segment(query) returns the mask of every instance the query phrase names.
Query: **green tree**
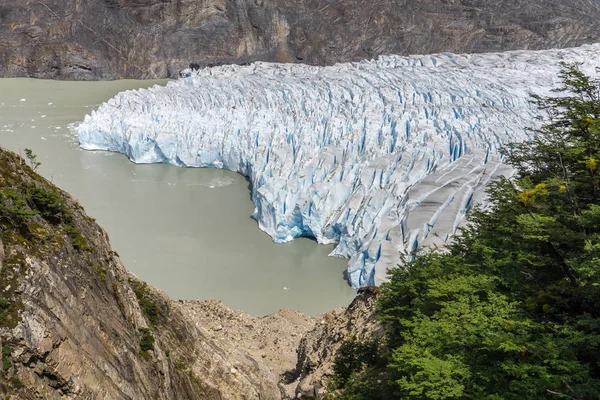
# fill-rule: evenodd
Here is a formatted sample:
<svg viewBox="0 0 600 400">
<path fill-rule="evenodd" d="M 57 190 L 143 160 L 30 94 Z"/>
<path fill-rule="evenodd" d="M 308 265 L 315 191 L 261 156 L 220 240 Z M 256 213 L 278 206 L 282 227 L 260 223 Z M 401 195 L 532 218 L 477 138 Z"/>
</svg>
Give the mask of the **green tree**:
<svg viewBox="0 0 600 400">
<path fill-rule="evenodd" d="M 26 157 L 28 160 L 32 169 L 35 171 L 41 164 L 41 163 L 37 161 L 37 155 L 35 155 L 31 149 L 28 148 L 24 149 L 24 150 Z"/>
</svg>

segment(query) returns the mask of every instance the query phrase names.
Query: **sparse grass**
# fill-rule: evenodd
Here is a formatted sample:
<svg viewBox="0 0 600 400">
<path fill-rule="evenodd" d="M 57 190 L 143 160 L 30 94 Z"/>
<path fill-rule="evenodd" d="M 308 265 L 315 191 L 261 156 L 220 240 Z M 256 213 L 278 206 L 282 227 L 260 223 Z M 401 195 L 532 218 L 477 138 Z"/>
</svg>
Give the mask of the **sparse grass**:
<svg viewBox="0 0 600 400">
<path fill-rule="evenodd" d="M 205 390 L 204 386 L 201 380 L 197 376 L 193 375 L 191 377 L 192 382 L 194 382 L 200 390 L 204 392 Z"/>
<path fill-rule="evenodd" d="M 174 368 L 178 371 L 183 371 L 189 368 L 189 364 L 187 360 L 185 358 L 181 357 L 176 361 L 174 363 Z"/>
<path fill-rule="evenodd" d="M 221 397 L 220 393 L 214 389 L 213 389 L 208 386 L 197 376 L 190 372 L 189 375 L 191 381 L 199 390 L 202 395 L 202 398 L 209 399 L 220 399 Z"/>
<path fill-rule="evenodd" d="M 156 302 L 151 299 L 147 292 L 146 284 L 132 279 L 128 280 L 138 300 L 138 302 L 143 313 L 150 323 L 152 325 L 157 325 L 160 321 L 160 308 Z"/>
<path fill-rule="evenodd" d="M 3 297 L 1 298 L 0 299 L 0 326 L 6 326 L 7 324 L 12 318 L 13 317 L 9 318 L 10 308 L 11 304 L 10 300 L 7 299 Z"/>
<path fill-rule="evenodd" d="M 121 311 L 124 311 L 124 307 L 118 286 L 117 282 L 115 280 L 112 285 L 114 296 Z"/>
<path fill-rule="evenodd" d="M 65 226 L 65 230 L 69 238 L 71 243 L 75 249 L 81 251 L 90 249 L 86 239 L 81 235 L 79 229 L 75 225 L 75 224 L 71 222 Z"/>
<path fill-rule="evenodd" d="M 22 389 L 24 386 L 24 385 L 21 380 L 17 377 L 14 377 L 10 379 L 13 387 L 18 390 Z"/>
<path fill-rule="evenodd" d="M 97 265 L 93 267 L 93 269 L 94 273 L 99 277 L 103 283 L 106 283 L 107 279 L 107 274 L 106 276 L 107 270 L 105 266 Z"/>
<path fill-rule="evenodd" d="M 22 307 L 21 303 L 12 299 L 14 293 L 18 286 L 19 281 L 25 274 L 27 270 L 27 266 L 24 252 L 16 251 L 7 256 L 4 261 L 3 267 L 0 271 L 0 292 L 1 296 L 0 303 L 0 326 L 13 329 L 19 321 L 19 312 Z"/>
</svg>

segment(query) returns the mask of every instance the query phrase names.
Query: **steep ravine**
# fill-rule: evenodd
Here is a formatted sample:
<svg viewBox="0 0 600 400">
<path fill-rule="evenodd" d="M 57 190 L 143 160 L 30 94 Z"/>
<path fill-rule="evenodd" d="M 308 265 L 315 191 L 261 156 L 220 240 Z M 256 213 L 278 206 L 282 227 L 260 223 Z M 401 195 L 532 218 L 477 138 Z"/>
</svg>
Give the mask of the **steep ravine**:
<svg viewBox="0 0 600 400">
<path fill-rule="evenodd" d="M 322 392 L 336 350 L 345 339 L 354 336 L 381 335 L 382 331 L 372 315 L 376 290 L 362 290 L 350 307 L 312 318 L 294 310 L 282 310 L 267 317 L 255 317 L 228 308 L 218 301 L 173 301 L 160 291 L 145 284 L 127 272 L 116 253 L 111 250 L 107 234 L 84 211 L 77 201 L 34 172 L 22 158 L 0 148 L 0 335 L 2 342 L 2 373 L 0 379 L 0 392 L 14 399 L 252 399 L 302 398 Z"/>
<path fill-rule="evenodd" d="M 594 0 L 391 0 L 72 0 L 0 1 L 0 76 L 90 80 L 124 78 L 160 78 L 177 76 L 178 71 L 192 63 L 202 65 L 258 61 L 299 62 L 318 65 L 366 59 L 385 54 L 426 54 L 444 52 L 462 53 L 571 47 L 600 41 L 600 3 Z"/>
</svg>

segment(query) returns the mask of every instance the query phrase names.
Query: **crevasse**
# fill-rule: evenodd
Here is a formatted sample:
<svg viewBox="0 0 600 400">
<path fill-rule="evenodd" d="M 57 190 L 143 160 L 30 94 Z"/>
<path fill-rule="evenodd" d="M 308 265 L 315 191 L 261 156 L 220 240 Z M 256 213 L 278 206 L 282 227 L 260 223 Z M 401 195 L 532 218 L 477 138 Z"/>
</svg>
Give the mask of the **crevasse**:
<svg viewBox="0 0 600 400">
<path fill-rule="evenodd" d="M 526 140 L 537 112 L 529 100 L 529 92 L 545 95 L 558 84 L 559 63 L 580 61 L 588 74 L 600 65 L 600 44 L 572 49 L 531 52 L 524 51 L 470 55 L 442 54 L 410 57 L 384 56 L 376 60 L 322 67 L 282 64 L 258 63 L 247 66 L 225 66 L 201 70 L 161 87 L 121 92 L 87 116 L 77 129 L 82 149 L 120 151 L 137 163 L 171 163 L 179 166 L 225 168 L 245 175 L 252 181 L 252 198 L 256 207 L 253 215 L 261 228 L 277 242 L 285 242 L 301 236 L 311 236 L 321 243 L 338 243 L 332 255 L 349 257 L 348 274 L 353 287 L 377 284 L 386 279 L 386 270 L 401 263 L 401 255 L 418 247 L 444 244 L 460 225 L 468 209 L 483 201 L 485 187 L 495 176 L 513 173 L 502 161 L 498 150 L 507 142 Z"/>
</svg>

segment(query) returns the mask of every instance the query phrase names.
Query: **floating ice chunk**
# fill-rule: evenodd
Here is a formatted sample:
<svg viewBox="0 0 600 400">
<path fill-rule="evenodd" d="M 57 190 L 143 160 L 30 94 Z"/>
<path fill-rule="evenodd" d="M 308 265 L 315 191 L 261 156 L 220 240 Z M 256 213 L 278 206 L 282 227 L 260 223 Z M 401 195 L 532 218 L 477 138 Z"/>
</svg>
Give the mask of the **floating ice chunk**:
<svg viewBox="0 0 600 400">
<path fill-rule="evenodd" d="M 498 175 L 510 175 L 513 171 L 503 163 L 499 150 L 508 142 L 528 139 L 526 128 L 536 124 L 537 111 L 529 101 L 529 92 L 547 96 L 558 83 L 560 61 L 583 62 L 583 71 L 592 75 L 600 64 L 600 45 L 589 45 L 574 49 L 460 55 L 444 54 L 405 57 L 384 56 L 375 61 L 321 67 L 257 62 L 248 66 L 225 66 L 188 72 L 189 77 L 151 88 L 120 93 L 91 113 L 77 129 L 82 149 L 118 151 L 138 163 L 170 163 L 178 166 L 227 168 L 250 178 L 256 219 L 260 227 L 279 243 L 303 236 L 314 237 L 319 243 L 337 243 L 332 255 L 349 257 L 348 275 L 354 288 L 384 282 L 388 269 L 400 263 L 401 255 L 422 246 L 443 245 L 462 223 L 466 212 L 484 199 L 486 186 Z"/>
<path fill-rule="evenodd" d="M 218 177 L 220 178 L 215 178 L 211 179 L 208 183 L 202 186 L 206 186 L 210 188 L 216 188 L 228 186 L 232 184 L 233 183 L 233 179 L 229 177 Z"/>
<path fill-rule="evenodd" d="M 28 101 L 24 98 L 20 99 L 20 102 L 24 102 Z"/>
</svg>

